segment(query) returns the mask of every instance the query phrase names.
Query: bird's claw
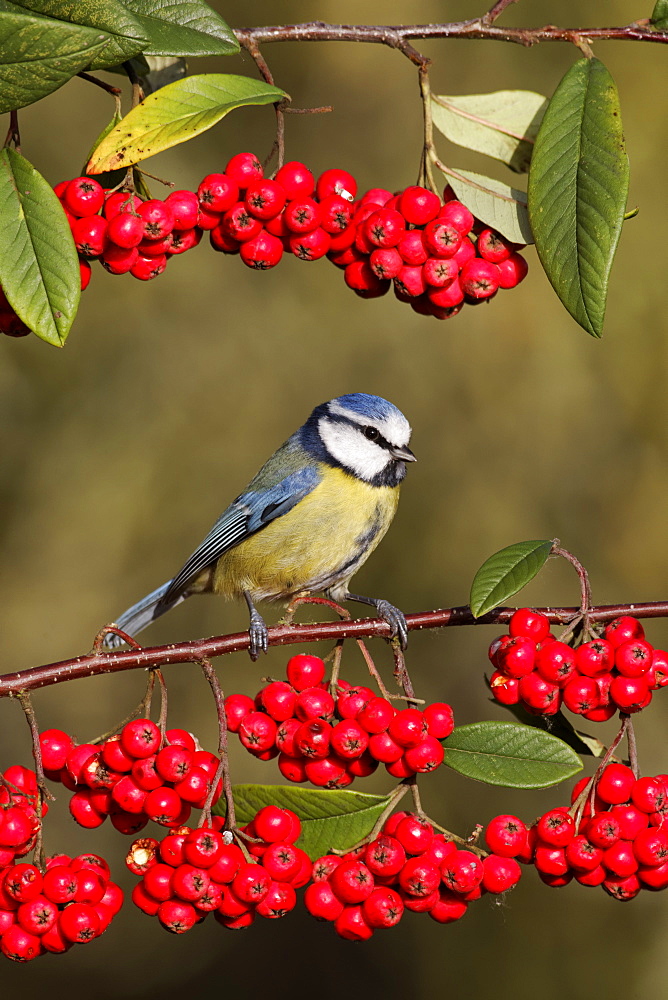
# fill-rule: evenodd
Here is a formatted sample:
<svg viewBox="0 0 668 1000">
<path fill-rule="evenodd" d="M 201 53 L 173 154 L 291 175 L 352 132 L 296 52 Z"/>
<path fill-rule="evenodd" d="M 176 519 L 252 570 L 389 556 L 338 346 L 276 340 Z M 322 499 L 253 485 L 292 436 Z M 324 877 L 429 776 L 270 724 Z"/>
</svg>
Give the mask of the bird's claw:
<svg viewBox="0 0 668 1000">
<path fill-rule="evenodd" d="M 376 609 L 379 615 L 389 626 L 391 630 L 391 638 L 398 638 L 400 644 L 402 649 L 406 649 L 408 638 L 408 629 L 406 620 L 403 612 L 388 601 L 380 598 L 376 603 Z"/>
<path fill-rule="evenodd" d="M 260 652 L 267 653 L 268 645 L 268 631 L 265 622 L 257 611 L 253 610 L 250 617 L 249 634 L 250 639 L 249 652 L 250 658 L 254 662 L 258 659 Z"/>
</svg>

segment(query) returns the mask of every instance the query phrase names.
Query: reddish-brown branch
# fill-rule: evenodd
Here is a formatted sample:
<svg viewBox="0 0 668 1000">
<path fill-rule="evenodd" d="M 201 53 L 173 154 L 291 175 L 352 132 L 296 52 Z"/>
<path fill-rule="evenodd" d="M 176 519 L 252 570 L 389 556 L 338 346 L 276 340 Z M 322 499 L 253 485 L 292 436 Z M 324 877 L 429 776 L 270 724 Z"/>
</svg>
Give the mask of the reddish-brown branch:
<svg viewBox="0 0 668 1000">
<path fill-rule="evenodd" d="M 520 27 L 501 27 L 489 22 L 489 14 L 478 18 L 453 23 L 401 25 L 370 25 L 328 24 L 321 22 L 234 29 L 236 37 L 245 48 L 271 42 L 294 41 L 341 41 L 383 44 L 399 50 L 419 66 L 425 59 L 409 43 L 410 39 L 482 39 L 510 42 L 529 47 L 540 42 L 555 41 L 576 44 L 582 39 L 590 42 L 608 40 L 668 43 L 668 31 L 654 31 L 646 18 L 622 27 L 562 28 L 552 25 L 532 28 Z"/>
<path fill-rule="evenodd" d="M 17 696 L 19 692 L 32 690 L 71 680 L 132 669 L 146 669 L 213 658 L 249 649 L 249 634 L 244 632 L 229 635 L 127 651 L 92 654 L 3 675 L 0 679 L 0 697 Z M 268 630 L 269 644 L 275 646 L 349 638 L 376 637 L 389 638 L 390 628 L 382 619 L 363 619 L 352 621 L 278 625 Z M 409 631 L 479 624 L 506 624 L 516 609 L 503 606 L 475 620 L 468 606 L 451 608 L 405 615 Z M 668 601 L 637 604 L 622 604 L 593 607 L 589 616 L 592 622 L 607 622 L 625 613 L 641 618 L 655 618 L 668 617 Z M 567 624 L 579 612 L 578 608 L 540 608 L 553 624 Z"/>
</svg>

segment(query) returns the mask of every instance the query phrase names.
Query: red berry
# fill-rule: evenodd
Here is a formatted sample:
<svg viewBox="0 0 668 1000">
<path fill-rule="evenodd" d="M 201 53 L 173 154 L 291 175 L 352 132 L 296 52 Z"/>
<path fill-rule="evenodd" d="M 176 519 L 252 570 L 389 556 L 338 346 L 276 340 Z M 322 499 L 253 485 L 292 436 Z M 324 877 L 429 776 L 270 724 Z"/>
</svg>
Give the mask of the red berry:
<svg viewBox="0 0 668 1000">
<path fill-rule="evenodd" d="M 100 216 L 90 216 L 76 219 L 72 227 L 72 232 L 77 252 L 86 257 L 96 257 L 102 254 L 107 244 L 107 221 Z"/>
<path fill-rule="evenodd" d="M 517 704 L 519 700 L 519 679 L 509 677 L 499 671 L 495 671 L 490 678 L 489 682 L 492 693 L 497 701 L 502 704 L 507 705 Z"/>
<path fill-rule="evenodd" d="M 638 677 L 646 673 L 652 664 L 653 650 L 651 644 L 641 639 L 636 639 L 620 644 L 615 651 L 615 665 L 619 673 L 627 677 Z"/>
<path fill-rule="evenodd" d="M 308 780 L 306 772 L 306 760 L 302 757 L 294 757 L 281 752 L 278 759 L 278 766 L 281 773 L 287 780 L 297 783 L 302 783 Z"/>
<path fill-rule="evenodd" d="M 607 625 L 605 631 L 605 637 L 612 645 L 615 649 L 623 643 L 636 639 L 644 639 L 644 630 L 642 624 L 634 617 L 627 615 L 616 619 Z"/>
<path fill-rule="evenodd" d="M 172 242 L 167 252 L 171 255 L 184 253 L 198 245 L 202 237 L 202 230 L 197 228 L 181 230 L 174 230 L 172 234 Z"/>
<path fill-rule="evenodd" d="M 481 859 L 470 851 L 462 850 L 457 850 L 456 853 L 445 859 L 441 866 L 441 874 L 446 887 L 457 892 L 466 893 L 474 889 L 481 883 L 484 871 Z"/>
<path fill-rule="evenodd" d="M 572 840 L 576 833 L 574 820 L 566 808 L 561 807 L 550 810 L 539 819 L 537 825 L 537 833 L 541 840 L 548 845 L 559 847 L 564 847 Z"/>
<path fill-rule="evenodd" d="M 73 746 L 73 742 L 70 736 L 61 730 L 55 729 L 50 729 L 40 733 L 40 744 L 43 766 L 48 770 L 59 770 L 64 767 L 68 754 Z"/>
<path fill-rule="evenodd" d="M 345 787 L 353 781 L 352 776 L 347 775 L 346 762 L 330 756 L 322 758 L 306 759 L 305 772 L 307 779 L 319 787 Z"/>
<path fill-rule="evenodd" d="M 453 226 L 448 224 L 445 220 L 439 218 L 433 220 L 427 224 L 424 230 L 424 240 L 427 250 L 437 258 L 452 258 L 460 247 L 463 238 L 461 233 Z"/>
<path fill-rule="evenodd" d="M 634 805 L 640 810 L 648 814 L 663 810 L 666 801 L 667 793 L 666 786 L 660 777 L 640 777 L 632 786 L 631 799 Z"/>
<path fill-rule="evenodd" d="M 290 249 L 295 256 L 302 260 L 308 261 L 320 259 L 326 255 L 330 248 L 331 240 L 329 235 L 321 226 L 306 233 L 295 233 L 289 237 L 289 245 Z"/>
<path fill-rule="evenodd" d="M 304 164 L 298 161 L 289 161 L 282 166 L 276 174 L 276 182 L 282 186 L 288 199 L 307 198 L 311 196 L 315 189 L 315 181 L 312 173 Z"/>
<path fill-rule="evenodd" d="M 451 200 L 446 202 L 438 212 L 438 218 L 444 220 L 453 226 L 459 232 L 464 236 L 468 234 L 473 226 L 474 222 L 474 218 L 471 212 L 460 202 L 456 200 Z"/>
<path fill-rule="evenodd" d="M 563 690 L 563 701 L 566 708 L 575 713 L 580 714 L 598 707 L 600 700 L 600 694 L 595 679 L 584 676 L 576 676 L 567 683 Z"/>
<path fill-rule="evenodd" d="M 479 258 L 472 258 L 461 268 L 460 283 L 465 294 L 476 300 L 490 298 L 495 294 L 499 286 L 499 275 L 497 265 Z"/>
<path fill-rule="evenodd" d="M 261 164 L 255 154 L 245 152 L 237 154 L 230 159 L 225 168 L 225 174 L 236 182 L 241 189 L 246 189 L 251 183 L 260 179 L 263 177 L 263 169 Z"/>
<path fill-rule="evenodd" d="M 428 735 L 428 724 L 422 712 L 417 709 L 408 708 L 398 711 L 391 721 L 387 730 L 391 738 L 397 743 L 404 747 L 414 747 Z"/>
<path fill-rule="evenodd" d="M 526 842 L 527 834 L 527 827 L 517 816 L 504 814 L 496 817 L 489 823 L 485 831 L 485 839 L 493 854 L 505 857 L 515 857 L 520 853 Z"/>
<path fill-rule="evenodd" d="M 259 838 L 269 843 L 280 842 L 291 842 L 300 835 L 299 827 L 295 832 L 294 815 L 288 811 L 273 805 L 269 805 L 259 810 L 254 819 L 254 823 L 256 834 Z"/>
<path fill-rule="evenodd" d="M 652 692 L 647 681 L 644 676 L 634 677 L 619 676 L 613 678 L 609 691 L 611 701 L 622 711 L 626 713 L 634 713 L 643 709 L 648 706 L 652 699 Z"/>
<path fill-rule="evenodd" d="M 362 861 L 356 860 L 349 860 L 341 863 L 332 873 L 329 880 L 332 889 L 341 902 L 347 904 L 361 903 L 370 896 L 375 886 L 374 878 L 370 871 Z"/>
<path fill-rule="evenodd" d="M 333 194 L 320 201 L 321 223 L 322 228 L 327 232 L 334 235 L 340 234 L 349 227 L 352 219 L 352 209 L 350 203 L 337 195 Z"/>
<path fill-rule="evenodd" d="M 301 197 L 288 203 L 284 211 L 284 219 L 287 229 L 294 233 L 305 234 L 317 229 L 320 225 L 321 216 L 320 207 L 317 202 L 308 197 Z"/>
<path fill-rule="evenodd" d="M 519 679 L 518 691 L 520 700 L 524 703 L 528 710 L 538 714 L 548 715 L 555 714 L 560 706 L 560 690 L 556 685 L 546 680 L 538 673 L 534 671 L 530 674 Z"/>
<path fill-rule="evenodd" d="M 610 847 L 620 839 L 621 831 L 620 825 L 617 819 L 609 813 L 599 812 L 589 821 L 584 832 L 591 844 L 604 850 Z"/>
<path fill-rule="evenodd" d="M 310 654 L 297 654 L 288 661 L 286 672 L 288 681 L 296 691 L 301 691 L 311 687 L 317 687 L 325 677 L 325 664 L 321 658 Z"/>
<path fill-rule="evenodd" d="M 429 735 L 439 740 L 446 738 L 451 734 L 454 728 L 454 722 L 453 711 L 450 705 L 438 702 L 427 705 L 423 710 L 423 714 L 427 723 L 428 731 Z"/>
<path fill-rule="evenodd" d="M 260 232 L 252 238 L 241 243 L 240 256 L 244 263 L 253 269 L 262 270 L 270 269 L 279 263 L 283 254 L 283 245 L 282 241 L 264 230 L 260 230 Z"/>
<path fill-rule="evenodd" d="M 598 782 L 596 792 L 600 799 L 607 804 L 619 804 L 627 802 L 630 798 L 635 781 L 635 776 L 631 768 L 614 762 L 607 765 Z"/>
<path fill-rule="evenodd" d="M 565 686 L 577 673 L 575 653 L 571 647 L 559 641 L 553 641 L 537 650 L 535 664 L 537 672 L 546 680 L 561 687 Z"/>
<path fill-rule="evenodd" d="M 180 231 L 192 229 L 197 225 L 199 206 L 198 195 L 188 190 L 178 190 L 170 192 L 164 203 L 173 213 L 173 229 Z"/>
<path fill-rule="evenodd" d="M 227 723 L 227 727 L 230 732 L 238 732 L 242 721 L 244 717 L 254 711 L 255 706 L 252 698 L 243 694 L 233 694 L 226 697 L 224 703 Z"/>
<path fill-rule="evenodd" d="M 404 911 L 404 903 L 398 893 L 390 888 L 376 888 L 362 904 L 362 912 L 365 920 L 373 928 L 393 927 L 400 921 Z"/>
<path fill-rule="evenodd" d="M 158 726 L 149 719 L 137 719 L 125 725 L 121 733 L 121 744 L 126 753 L 137 759 L 148 757 L 158 752 L 161 741 L 161 735 Z"/>
<path fill-rule="evenodd" d="M 513 245 L 494 230 L 489 228 L 484 228 L 479 234 L 477 240 L 477 246 L 480 256 L 485 259 L 496 264 L 510 257 L 513 250 Z"/>
<path fill-rule="evenodd" d="M 441 206 L 439 197 L 432 192 L 420 186 L 409 186 L 402 193 L 399 200 L 399 210 L 408 223 L 422 226 L 436 217 Z"/>
<path fill-rule="evenodd" d="M 388 728 L 395 714 L 394 709 L 390 702 L 383 698 L 374 696 L 358 714 L 356 720 L 369 734 L 375 734 L 385 732 Z"/>
<path fill-rule="evenodd" d="M 614 661 L 614 653 L 612 645 L 606 639 L 596 639 L 579 645 L 575 651 L 576 668 L 583 674 L 593 677 L 603 674 L 612 668 Z"/>
<path fill-rule="evenodd" d="M 0 941 L 0 949 L 5 956 L 15 961 L 23 962 L 32 960 L 42 952 L 42 940 L 38 936 L 28 932 L 17 923 L 8 927 Z"/>
<path fill-rule="evenodd" d="M 510 620 L 509 627 L 509 634 L 512 636 L 522 635 L 531 638 L 534 642 L 539 643 L 549 634 L 550 626 L 549 619 L 541 613 L 531 608 L 521 608 L 514 612 Z"/>
<path fill-rule="evenodd" d="M 517 286 L 524 278 L 528 271 L 528 265 L 524 257 L 517 253 L 512 253 L 509 257 L 499 262 L 497 265 L 499 272 L 499 287 L 503 289 L 509 289 Z"/>
<path fill-rule="evenodd" d="M 240 242 L 244 242 L 252 239 L 262 232 L 262 222 L 250 215 L 244 202 L 239 201 L 223 214 L 221 222 L 221 226 L 227 235 Z"/>
<path fill-rule="evenodd" d="M 251 712 L 242 719 L 238 732 L 241 743 L 253 753 L 257 753 L 268 750 L 274 746 L 277 728 L 275 721 L 263 712 Z"/>
<path fill-rule="evenodd" d="M 397 249 L 404 263 L 410 266 L 418 266 L 426 262 L 429 256 L 428 252 L 425 245 L 423 231 L 421 230 L 413 230 L 406 232 L 397 246 Z"/>
<path fill-rule="evenodd" d="M 404 760 L 407 766 L 417 773 L 427 773 L 439 767 L 444 758 L 444 749 L 439 740 L 428 734 L 421 743 L 406 750 Z"/>
<path fill-rule="evenodd" d="M 192 752 L 178 745 L 169 745 L 160 750 L 156 755 L 155 768 L 158 774 L 167 782 L 177 782 L 186 777 L 192 767 Z"/>
<path fill-rule="evenodd" d="M 423 272 L 424 278 L 428 285 L 435 288 L 444 288 L 450 285 L 458 275 L 459 271 L 458 265 L 451 259 L 445 259 L 441 257 L 429 257 L 423 266 Z"/>
<path fill-rule="evenodd" d="M 338 168 L 330 168 L 322 173 L 317 180 L 316 193 L 321 204 L 328 196 L 336 195 L 349 202 L 353 200 L 357 192 L 357 183 L 354 177 L 346 171 Z"/>
<path fill-rule="evenodd" d="M 430 846 L 434 837 L 432 825 L 411 814 L 407 814 L 401 818 L 396 827 L 392 831 L 392 826 L 385 831 L 396 837 L 408 855 L 418 855 L 424 853 Z"/>
<path fill-rule="evenodd" d="M 236 896 L 244 903 L 256 904 L 261 901 L 268 892 L 272 879 L 261 865 L 248 863 L 241 866 L 234 877 L 232 884 L 232 889 Z"/>
<path fill-rule="evenodd" d="M 88 217 L 96 215 L 102 207 L 105 197 L 103 188 L 95 179 L 87 177 L 80 177 L 72 180 L 67 184 L 62 197 L 65 206 L 72 215 L 79 217 Z"/>
<path fill-rule="evenodd" d="M 208 212 L 221 214 L 231 208 L 239 199 L 239 186 L 235 180 L 225 174 L 209 174 L 203 179 L 198 188 L 197 195 L 200 206 L 204 207 Z"/>
<path fill-rule="evenodd" d="M 181 818 L 182 802 L 179 796 L 173 789 L 166 787 L 161 787 L 147 793 L 144 803 L 144 811 L 151 820 L 166 826 L 172 825 Z"/>
<path fill-rule="evenodd" d="M 517 636 L 505 643 L 496 651 L 495 660 L 499 670 L 508 676 L 518 678 L 530 674 L 534 668 L 536 653 L 536 644 L 532 639 L 522 636 Z"/>
<path fill-rule="evenodd" d="M 330 738 L 330 745 L 333 752 L 346 761 L 361 757 L 366 750 L 369 744 L 368 732 L 356 720 L 343 720 L 333 727 Z"/>
<path fill-rule="evenodd" d="M 250 214 L 261 220 L 266 220 L 276 217 L 282 210 L 286 201 L 286 193 L 281 184 L 269 179 L 261 179 L 250 184 L 246 190 L 245 203 Z"/>
<path fill-rule="evenodd" d="M 369 262 L 372 272 L 380 279 L 391 279 L 397 276 L 404 265 L 404 263 L 396 248 L 382 249 L 378 248 L 371 253 Z"/>
<path fill-rule="evenodd" d="M 139 206 L 137 213 L 144 223 L 144 239 L 151 240 L 159 240 L 164 238 L 174 229 L 174 212 L 168 204 L 158 199 L 150 199 Z"/>
<path fill-rule="evenodd" d="M 85 943 L 91 940 L 100 933 L 100 920 L 94 908 L 90 904 L 74 902 L 70 904 L 59 914 L 59 929 L 64 938 L 75 943 Z"/>
<path fill-rule="evenodd" d="M 505 892 L 514 887 L 521 878 L 521 867 L 514 858 L 498 856 L 492 853 L 482 860 L 483 870 L 483 876 L 481 884 L 486 891 L 496 894 Z"/>
<path fill-rule="evenodd" d="M 334 700 L 327 690 L 317 687 L 303 689 L 299 694 L 295 703 L 295 716 L 303 722 L 315 719 L 325 719 L 331 717 L 334 711 Z"/>
</svg>

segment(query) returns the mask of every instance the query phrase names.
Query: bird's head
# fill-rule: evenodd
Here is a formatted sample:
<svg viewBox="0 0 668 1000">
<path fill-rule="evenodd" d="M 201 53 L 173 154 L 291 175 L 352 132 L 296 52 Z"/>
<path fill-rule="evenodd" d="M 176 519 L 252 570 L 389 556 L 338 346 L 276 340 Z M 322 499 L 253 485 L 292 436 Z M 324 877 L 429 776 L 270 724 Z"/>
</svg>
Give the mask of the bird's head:
<svg viewBox="0 0 668 1000">
<path fill-rule="evenodd" d="M 383 398 L 363 393 L 354 393 L 338 397 L 317 407 L 303 427 L 302 443 L 319 458 L 332 464 L 373 485 L 396 485 L 404 478 L 406 470 L 405 463 L 416 461 L 415 456 L 408 446 L 412 428 L 399 409 Z"/>
</svg>

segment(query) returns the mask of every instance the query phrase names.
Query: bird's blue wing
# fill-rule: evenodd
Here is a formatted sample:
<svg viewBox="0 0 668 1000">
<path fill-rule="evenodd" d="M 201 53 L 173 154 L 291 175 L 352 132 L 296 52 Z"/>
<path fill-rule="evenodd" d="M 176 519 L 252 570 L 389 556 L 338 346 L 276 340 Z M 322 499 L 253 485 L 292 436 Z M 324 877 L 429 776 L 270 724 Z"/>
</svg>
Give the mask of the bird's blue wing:
<svg viewBox="0 0 668 1000">
<path fill-rule="evenodd" d="M 316 466 L 310 465 L 296 471 L 265 489 L 250 490 L 238 497 L 217 520 L 211 530 L 174 578 L 159 604 L 169 603 L 184 592 L 192 581 L 205 569 L 215 563 L 222 554 L 288 511 L 313 490 L 320 480 L 320 475 Z"/>
</svg>

